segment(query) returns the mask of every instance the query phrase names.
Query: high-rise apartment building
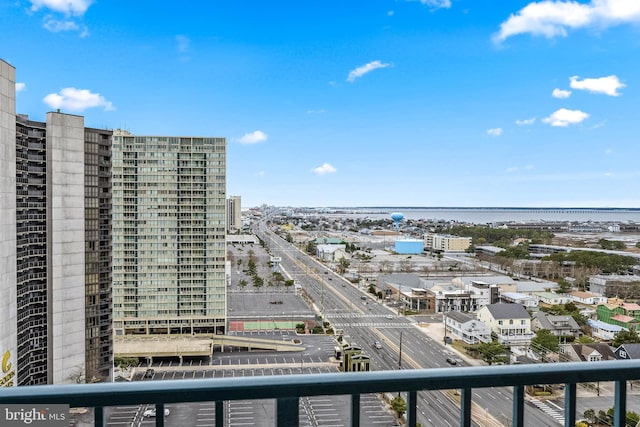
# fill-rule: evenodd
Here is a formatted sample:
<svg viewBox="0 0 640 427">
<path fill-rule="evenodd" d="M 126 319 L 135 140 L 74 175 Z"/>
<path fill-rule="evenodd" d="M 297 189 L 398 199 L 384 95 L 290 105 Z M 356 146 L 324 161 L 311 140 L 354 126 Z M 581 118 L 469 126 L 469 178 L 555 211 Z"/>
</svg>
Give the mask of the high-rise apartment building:
<svg viewBox="0 0 640 427">
<path fill-rule="evenodd" d="M 12 127 L 3 118 L 0 136 L 0 152 L 4 153 L 0 191 L 3 196 L 1 209 L 6 212 L 13 211 L 13 224 L 0 223 L 0 232 L 3 248 L 1 257 L 7 264 L 0 277 L 0 294 L 8 309 L 0 311 L 1 339 L 7 339 L 2 349 L 8 352 L 15 385 L 55 384 L 109 379 L 111 374 L 112 359 L 111 276 L 111 196 L 110 191 L 111 131 L 84 128 L 84 117 L 56 112 L 47 113 L 45 122 L 33 121 L 23 115 L 15 116 L 15 99 L 14 95 Z M 0 61 L 3 89 L 6 81 L 12 81 L 15 90 L 15 72 Z M 7 105 L 3 94 L 2 106 Z"/>
<path fill-rule="evenodd" d="M 241 210 L 241 196 L 230 196 L 227 200 L 227 232 L 232 233 L 237 231 L 242 228 Z"/>
<path fill-rule="evenodd" d="M 16 263 L 16 181 L 15 172 L 16 168 L 15 131 L 16 120 L 15 111 L 15 68 L 0 59 L 0 363 L 0 387 L 16 385 L 17 314 Z"/>
<path fill-rule="evenodd" d="M 226 279 L 225 274 L 226 246 L 225 240 L 226 228 L 225 208 L 226 194 L 226 142 L 225 138 L 199 137 L 138 136 L 124 131 L 115 131 L 113 142 L 113 227 L 114 328 L 116 335 L 143 334 L 179 334 L 224 333 L 226 324 Z"/>
</svg>

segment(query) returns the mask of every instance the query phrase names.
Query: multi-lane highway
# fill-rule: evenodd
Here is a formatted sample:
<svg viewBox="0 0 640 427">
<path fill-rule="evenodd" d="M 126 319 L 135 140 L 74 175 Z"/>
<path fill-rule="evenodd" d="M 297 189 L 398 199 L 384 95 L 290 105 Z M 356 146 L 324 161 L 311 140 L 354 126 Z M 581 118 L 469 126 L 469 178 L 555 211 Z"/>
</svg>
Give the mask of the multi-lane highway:
<svg viewBox="0 0 640 427">
<path fill-rule="evenodd" d="M 351 344 L 358 345 L 371 358 L 372 370 L 431 368 L 450 366 L 446 361 L 448 354 L 440 342 L 436 342 L 417 327 L 411 318 L 400 316 L 391 308 L 382 304 L 358 286 L 350 283 L 269 230 L 264 223 L 259 223 L 254 231 L 268 246 L 273 255 L 281 257 L 281 267 L 292 277 L 299 282 L 327 321 L 337 328 L 343 329 L 346 340 Z M 486 389 L 474 389 L 473 399 L 474 405 L 472 412 L 475 425 L 483 426 L 510 425 L 512 410 L 512 391 L 506 387 Z M 453 392 L 420 392 L 418 402 L 418 421 L 424 426 L 459 426 L 459 407 Z M 562 423 L 556 413 L 552 415 L 529 403 L 525 408 L 525 418 L 529 425 L 544 426 L 557 426 Z M 373 346 L 374 341 L 382 342 L 382 348 L 378 349 Z M 402 357 L 400 357 L 400 344 L 402 340 Z"/>
</svg>

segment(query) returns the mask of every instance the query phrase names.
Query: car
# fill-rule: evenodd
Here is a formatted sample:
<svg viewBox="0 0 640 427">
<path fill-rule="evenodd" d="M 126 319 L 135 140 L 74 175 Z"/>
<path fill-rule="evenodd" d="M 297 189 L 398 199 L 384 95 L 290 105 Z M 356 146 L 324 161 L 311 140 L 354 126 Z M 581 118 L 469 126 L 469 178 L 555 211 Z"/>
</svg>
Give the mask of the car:
<svg viewBox="0 0 640 427">
<path fill-rule="evenodd" d="M 155 371 L 152 369 L 147 369 L 144 374 L 144 378 L 153 378 Z"/>
<path fill-rule="evenodd" d="M 456 359 L 452 358 L 453 357 L 448 357 L 446 360 L 447 363 L 451 365 L 457 365 L 457 363 Z"/>
<path fill-rule="evenodd" d="M 147 417 L 155 417 L 156 415 L 156 409 L 154 408 L 150 409 L 144 410 L 143 417 L 149 418 Z M 167 408 L 165 408 L 164 411 L 164 416 L 166 417 L 170 415 L 170 410 Z"/>
<path fill-rule="evenodd" d="M 373 344 L 373 346 L 377 349 L 381 349 L 382 347 L 382 345 L 379 341 L 375 341 Z"/>
<path fill-rule="evenodd" d="M 393 315 L 389 314 L 388 313 L 385 317 L 388 319 L 393 319 L 394 317 Z"/>
</svg>

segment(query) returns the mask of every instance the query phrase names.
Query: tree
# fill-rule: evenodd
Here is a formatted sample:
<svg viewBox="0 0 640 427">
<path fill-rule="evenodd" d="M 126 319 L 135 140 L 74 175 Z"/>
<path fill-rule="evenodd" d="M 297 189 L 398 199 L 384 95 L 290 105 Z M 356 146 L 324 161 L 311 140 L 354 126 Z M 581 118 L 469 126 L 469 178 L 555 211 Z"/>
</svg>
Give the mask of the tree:
<svg viewBox="0 0 640 427">
<path fill-rule="evenodd" d="M 622 330 L 617 333 L 611 343 L 612 347 L 618 347 L 623 344 L 640 343 L 640 337 L 634 328 L 628 331 Z"/>
<path fill-rule="evenodd" d="M 595 422 L 596 416 L 596 414 L 594 410 L 592 409 L 588 409 L 584 411 L 583 416 L 584 419 L 591 424 Z"/>
<path fill-rule="evenodd" d="M 306 246 L 306 252 L 311 255 L 313 255 L 315 256 L 317 252 L 317 245 L 315 241 L 313 240 L 312 240 L 308 242 Z"/>
<path fill-rule="evenodd" d="M 496 340 L 488 343 L 481 343 L 477 346 L 477 350 L 481 357 L 483 361 L 490 365 L 497 363 L 504 363 L 508 362 L 508 347 L 502 344 L 499 344 Z"/>
<path fill-rule="evenodd" d="M 238 284 L 243 290 L 247 285 L 248 284 L 246 280 L 245 279 L 241 279 Z"/>
<path fill-rule="evenodd" d="M 531 340 L 531 343 L 536 346 L 536 351 L 544 357 L 549 351 L 553 352 L 557 352 L 559 348 L 559 341 L 558 337 L 552 334 L 549 330 L 545 329 L 541 329 L 536 332 L 536 336 Z"/>
<path fill-rule="evenodd" d="M 391 406 L 394 412 L 398 415 L 396 416 L 401 417 L 404 412 L 406 411 L 407 407 L 407 405 L 404 399 L 400 396 L 395 396 L 391 401 Z"/>
<path fill-rule="evenodd" d="M 344 272 L 350 265 L 350 261 L 343 257 L 341 257 L 338 261 L 340 272 Z"/>
<path fill-rule="evenodd" d="M 264 279 L 258 276 L 254 276 L 253 279 L 253 286 L 257 289 L 258 289 L 263 286 L 264 286 Z"/>
</svg>

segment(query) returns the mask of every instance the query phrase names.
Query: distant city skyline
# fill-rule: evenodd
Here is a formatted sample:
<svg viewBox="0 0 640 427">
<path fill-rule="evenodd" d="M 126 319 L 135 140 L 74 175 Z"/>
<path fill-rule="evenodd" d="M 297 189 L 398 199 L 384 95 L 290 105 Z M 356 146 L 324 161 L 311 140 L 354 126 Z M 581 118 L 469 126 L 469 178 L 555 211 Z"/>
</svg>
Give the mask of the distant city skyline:
<svg viewBox="0 0 640 427">
<path fill-rule="evenodd" d="M 241 195 L 243 208 L 267 204 L 281 206 L 640 207 L 638 167 L 640 124 L 636 118 L 640 84 L 639 45 L 640 2 L 615 0 L 491 2 L 490 6 L 469 0 L 376 0 L 364 3 L 350 2 L 196 2 L 177 5 L 83 0 L 20 0 L 0 5 L 1 42 L 0 57 L 16 67 L 17 113 L 42 121 L 46 110 L 83 115 L 88 127 L 130 130 L 133 134 L 220 136 L 227 137 L 227 194 Z"/>
</svg>

